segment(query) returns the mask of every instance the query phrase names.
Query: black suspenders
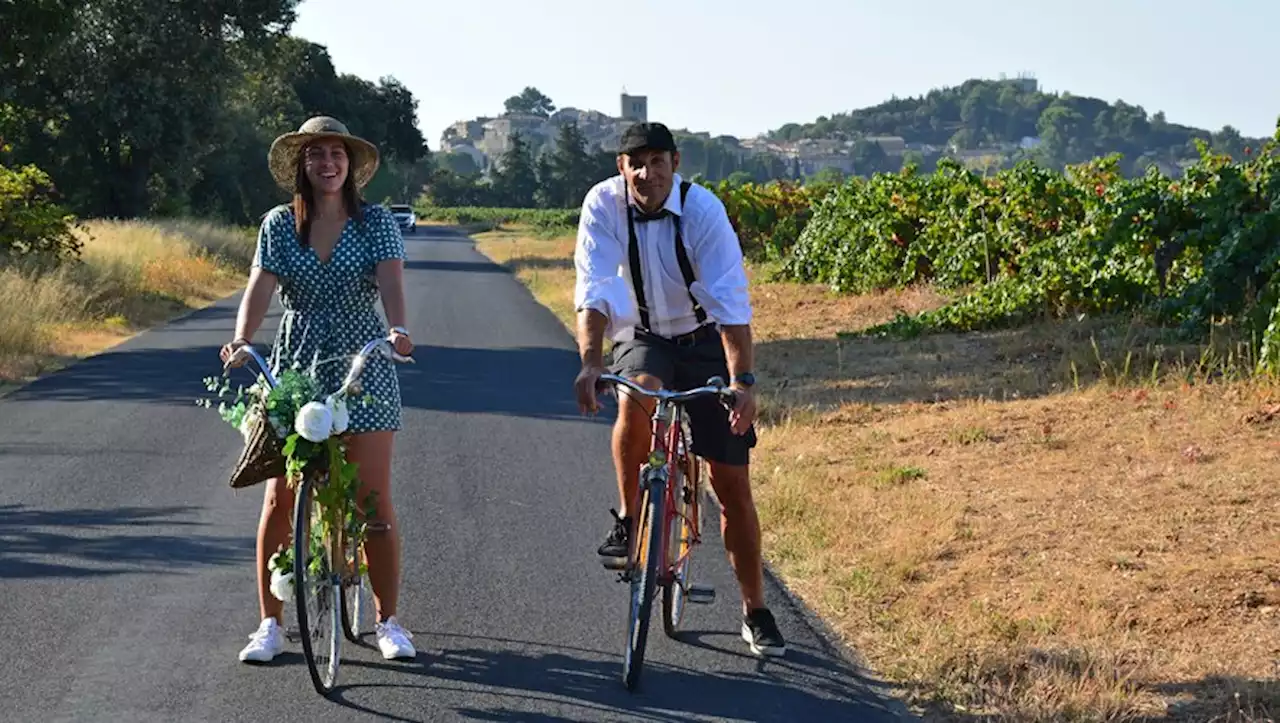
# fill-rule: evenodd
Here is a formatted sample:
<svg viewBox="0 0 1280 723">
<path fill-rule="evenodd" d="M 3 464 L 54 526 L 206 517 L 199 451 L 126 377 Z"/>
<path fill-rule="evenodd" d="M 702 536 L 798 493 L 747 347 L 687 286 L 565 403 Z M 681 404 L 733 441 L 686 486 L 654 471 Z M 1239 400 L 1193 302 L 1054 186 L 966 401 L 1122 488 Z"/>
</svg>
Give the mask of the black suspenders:
<svg viewBox="0 0 1280 723">
<path fill-rule="evenodd" d="M 626 202 L 629 239 L 629 262 L 631 275 L 640 315 L 640 328 L 646 331 L 651 331 L 649 313 L 645 296 L 637 236 L 635 230 L 632 205 Z M 684 245 L 681 228 L 680 216 L 673 214 L 672 219 L 675 226 L 675 246 L 678 262 L 699 324 L 704 324 L 708 315 L 691 292 L 691 285 L 696 279 Z M 680 189 L 682 212 L 691 186 L 691 181 L 682 181 Z"/>
</svg>

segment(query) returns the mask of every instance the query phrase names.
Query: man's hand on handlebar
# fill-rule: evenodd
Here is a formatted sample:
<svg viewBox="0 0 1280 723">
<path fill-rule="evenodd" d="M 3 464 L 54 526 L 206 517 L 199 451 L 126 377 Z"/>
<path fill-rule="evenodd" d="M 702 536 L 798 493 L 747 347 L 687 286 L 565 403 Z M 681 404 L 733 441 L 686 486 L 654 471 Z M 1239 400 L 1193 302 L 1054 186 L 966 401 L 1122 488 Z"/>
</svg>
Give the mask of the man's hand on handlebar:
<svg viewBox="0 0 1280 723">
<path fill-rule="evenodd" d="M 739 436 L 745 435 L 754 421 L 757 413 L 755 397 L 752 389 L 744 385 L 735 384 L 730 386 L 733 393 L 733 405 L 729 411 L 729 420 L 732 433 Z"/>
<path fill-rule="evenodd" d="M 582 413 L 596 414 L 600 407 L 597 395 L 600 388 L 600 377 L 607 370 L 602 366 L 586 364 L 581 369 L 575 380 L 575 391 L 579 408 Z"/>
</svg>

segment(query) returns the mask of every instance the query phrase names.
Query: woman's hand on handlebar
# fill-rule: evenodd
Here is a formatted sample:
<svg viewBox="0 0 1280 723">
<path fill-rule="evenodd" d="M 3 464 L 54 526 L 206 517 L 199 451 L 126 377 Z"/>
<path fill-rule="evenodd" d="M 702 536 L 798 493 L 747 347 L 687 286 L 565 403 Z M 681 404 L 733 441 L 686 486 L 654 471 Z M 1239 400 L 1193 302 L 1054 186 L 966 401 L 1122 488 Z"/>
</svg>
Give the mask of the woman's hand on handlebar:
<svg viewBox="0 0 1280 723">
<path fill-rule="evenodd" d="M 406 357 L 411 356 L 414 350 L 414 345 L 409 335 L 405 330 L 398 328 L 393 328 L 390 332 L 388 338 L 392 345 L 396 353 Z"/>
<path fill-rule="evenodd" d="M 247 356 L 242 354 L 236 354 L 240 349 L 248 345 L 248 342 L 242 338 L 237 338 L 222 347 L 220 351 L 220 358 L 226 368 L 230 368 L 243 366 L 247 361 Z"/>
</svg>

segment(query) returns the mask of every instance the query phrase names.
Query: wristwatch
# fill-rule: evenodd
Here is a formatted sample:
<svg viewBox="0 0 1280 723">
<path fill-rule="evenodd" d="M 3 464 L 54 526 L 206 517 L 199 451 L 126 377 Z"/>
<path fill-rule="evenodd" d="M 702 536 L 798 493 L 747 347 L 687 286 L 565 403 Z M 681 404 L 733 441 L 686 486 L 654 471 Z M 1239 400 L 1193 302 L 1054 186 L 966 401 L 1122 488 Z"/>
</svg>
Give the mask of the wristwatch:
<svg viewBox="0 0 1280 723">
<path fill-rule="evenodd" d="M 731 383 L 738 383 L 748 387 L 755 386 L 756 380 L 752 372 L 746 372 L 732 377 L 731 378 Z"/>
</svg>

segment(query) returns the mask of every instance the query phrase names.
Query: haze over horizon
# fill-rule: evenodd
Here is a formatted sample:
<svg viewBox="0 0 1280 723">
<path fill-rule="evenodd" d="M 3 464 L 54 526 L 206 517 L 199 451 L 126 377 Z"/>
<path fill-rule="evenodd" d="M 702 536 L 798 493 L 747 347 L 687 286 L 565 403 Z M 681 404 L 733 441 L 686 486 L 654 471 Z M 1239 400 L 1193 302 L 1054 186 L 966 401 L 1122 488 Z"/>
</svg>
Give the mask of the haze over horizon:
<svg viewBox="0 0 1280 723">
<path fill-rule="evenodd" d="M 357 22 L 348 4 L 333 0 L 303 0 L 291 33 L 327 47 L 338 71 L 371 79 L 394 75 L 419 99 L 418 122 L 430 148 L 437 151 L 442 130 L 457 121 L 501 113 L 504 99 L 534 85 L 558 106 L 617 113 L 621 90 L 648 97 L 650 119 L 698 131 L 749 138 L 792 122 L 799 123 L 970 80 L 1029 72 L 1043 89 L 1141 105 L 1149 115 L 1162 110 L 1170 122 L 1216 131 L 1229 124 L 1248 137 L 1272 136 L 1280 111 L 1280 46 L 1267 30 L 1280 27 L 1280 3 L 1242 0 L 1206 11 L 1189 0 L 1082 0 L 1074 5 L 1027 7 L 1013 1 L 979 0 L 961 7 L 939 0 L 872 8 L 869 3 L 792 0 L 783 14 L 762 0 L 669 0 L 607 5 L 578 0 L 557 0 L 554 14 L 544 4 L 491 0 L 482 16 L 464 11 L 462 4 L 430 7 L 402 0 L 365 0 L 359 15 L 378 19 L 371 23 Z M 665 61 L 653 62 L 667 41 L 680 44 Z"/>
</svg>

